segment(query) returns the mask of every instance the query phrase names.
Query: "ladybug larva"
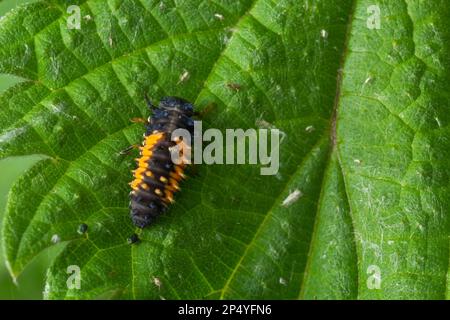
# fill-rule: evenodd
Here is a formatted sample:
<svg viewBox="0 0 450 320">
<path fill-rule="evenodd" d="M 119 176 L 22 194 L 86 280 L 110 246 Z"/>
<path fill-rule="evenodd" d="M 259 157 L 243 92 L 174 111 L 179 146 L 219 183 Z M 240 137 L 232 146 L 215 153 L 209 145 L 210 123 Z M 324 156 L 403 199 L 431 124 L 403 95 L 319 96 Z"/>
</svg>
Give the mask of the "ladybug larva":
<svg viewBox="0 0 450 320">
<path fill-rule="evenodd" d="M 184 177 L 185 163 L 176 164 L 172 161 L 170 149 L 183 141 L 179 139 L 174 141 L 170 140 L 175 129 L 185 129 L 190 132 L 192 138 L 194 127 L 194 122 L 192 118 L 194 114 L 194 106 L 189 102 L 179 97 L 165 97 L 160 102 L 159 106 L 155 107 L 148 100 L 149 106 L 153 112 L 146 122 L 146 131 L 142 145 L 139 147 L 140 157 L 136 159 L 138 166 L 133 172 L 134 180 L 130 183 L 132 190 L 130 194 L 130 215 L 134 225 L 140 228 L 144 228 L 153 222 L 155 218 L 162 214 L 174 200 L 174 193 L 179 190 L 179 183 Z"/>
</svg>

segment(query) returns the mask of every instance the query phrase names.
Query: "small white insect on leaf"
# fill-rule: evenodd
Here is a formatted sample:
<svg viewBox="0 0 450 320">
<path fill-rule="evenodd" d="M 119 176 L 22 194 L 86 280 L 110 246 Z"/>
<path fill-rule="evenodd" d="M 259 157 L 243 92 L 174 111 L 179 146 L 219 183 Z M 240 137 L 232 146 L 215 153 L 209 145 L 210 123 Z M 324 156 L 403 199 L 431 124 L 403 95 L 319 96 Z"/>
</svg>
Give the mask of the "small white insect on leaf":
<svg viewBox="0 0 450 320">
<path fill-rule="evenodd" d="M 158 287 L 158 289 L 160 289 L 162 284 L 161 280 L 159 278 L 155 277 L 153 277 L 153 282 L 156 287 Z"/>
<path fill-rule="evenodd" d="M 435 120 L 439 127 L 441 128 L 442 126 L 440 119 L 437 117 L 435 117 Z"/>
<path fill-rule="evenodd" d="M 182 74 L 180 75 L 179 79 L 178 84 L 182 83 L 188 80 L 190 76 L 190 75 L 189 71 L 185 70 L 184 70 Z"/>
<path fill-rule="evenodd" d="M 303 195 L 300 190 L 296 189 L 287 196 L 282 203 L 282 204 L 283 207 L 287 207 L 291 205 L 297 201 Z"/>
<path fill-rule="evenodd" d="M 54 234 L 51 238 L 51 242 L 55 244 L 59 243 L 61 240 L 60 236 L 58 234 Z"/>
<path fill-rule="evenodd" d="M 368 78 L 367 77 L 364 83 L 364 85 L 365 85 L 371 82 L 373 79 L 370 75 Z"/>
<path fill-rule="evenodd" d="M 255 123 L 258 128 L 269 129 L 275 129 L 275 126 L 272 124 L 261 118 L 260 118 L 256 120 Z"/>
<path fill-rule="evenodd" d="M 215 13 L 214 16 L 215 18 L 221 21 L 223 21 L 225 19 L 223 15 L 218 13 Z"/>
</svg>

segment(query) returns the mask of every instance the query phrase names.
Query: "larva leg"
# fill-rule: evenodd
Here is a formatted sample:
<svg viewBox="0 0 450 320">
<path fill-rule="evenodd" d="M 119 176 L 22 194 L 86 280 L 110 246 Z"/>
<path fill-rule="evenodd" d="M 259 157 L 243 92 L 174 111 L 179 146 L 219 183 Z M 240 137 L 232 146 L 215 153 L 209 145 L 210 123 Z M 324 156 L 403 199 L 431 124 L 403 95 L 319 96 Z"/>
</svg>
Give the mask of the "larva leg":
<svg viewBox="0 0 450 320">
<path fill-rule="evenodd" d="M 204 109 L 200 111 L 194 112 L 194 116 L 195 116 L 201 119 L 202 118 L 206 116 L 206 115 L 210 113 L 216 108 L 216 104 L 212 103 L 209 103 Z"/>
<path fill-rule="evenodd" d="M 149 109 L 152 110 L 157 108 L 157 106 L 153 105 L 153 104 L 147 94 L 146 92 L 144 95 L 144 97 L 146 102 Z"/>
<path fill-rule="evenodd" d="M 148 120 L 143 118 L 135 117 L 137 118 L 134 118 L 130 119 L 131 122 L 136 123 L 141 123 L 148 124 Z"/>
<path fill-rule="evenodd" d="M 140 145 L 136 144 L 135 144 L 133 145 L 132 145 L 121 151 L 120 152 L 119 154 L 122 155 L 126 155 L 130 154 L 131 151 L 135 149 L 139 149 Z"/>
</svg>

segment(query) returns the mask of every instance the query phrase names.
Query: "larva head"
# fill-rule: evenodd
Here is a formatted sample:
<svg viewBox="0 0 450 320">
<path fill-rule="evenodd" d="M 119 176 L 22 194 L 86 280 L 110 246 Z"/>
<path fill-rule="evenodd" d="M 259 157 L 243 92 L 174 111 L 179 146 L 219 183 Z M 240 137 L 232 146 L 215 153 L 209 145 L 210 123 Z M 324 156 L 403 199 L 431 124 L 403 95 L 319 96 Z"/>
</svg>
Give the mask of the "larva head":
<svg viewBox="0 0 450 320">
<path fill-rule="evenodd" d="M 178 97 L 166 97 L 162 99 L 161 99 L 159 107 L 163 109 L 170 110 L 176 109 L 180 111 L 189 117 L 193 115 L 194 113 L 194 108 L 192 104 L 186 100 Z"/>
</svg>

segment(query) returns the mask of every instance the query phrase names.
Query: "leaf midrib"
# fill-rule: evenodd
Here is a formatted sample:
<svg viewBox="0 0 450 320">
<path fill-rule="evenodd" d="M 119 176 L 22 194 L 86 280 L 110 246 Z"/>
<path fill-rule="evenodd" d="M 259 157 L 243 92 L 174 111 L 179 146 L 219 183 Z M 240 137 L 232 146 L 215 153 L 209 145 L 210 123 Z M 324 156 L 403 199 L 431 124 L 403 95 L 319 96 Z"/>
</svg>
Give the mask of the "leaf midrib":
<svg viewBox="0 0 450 320">
<path fill-rule="evenodd" d="M 353 0 L 351 8 L 348 16 L 348 20 L 344 42 L 343 51 L 337 71 L 336 90 L 330 127 L 329 131 L 325 131 L 324 135 L 311 149 L 291 175 L 278 197 L 274 200 L 273 204 L 258 227 L 252 239 L 247 246 L 242 255 L 233 269 L 223 288 L 217 291 L 221 291 L 220 299 L 223 299 L 225 294 L 229 287 L 237 271 L 242 264 L 249 251 L 250 247 L 252 247 L 268 218 L 272 213 L 276 206 L 283 201 L 282 197 L 288 190 L 293 178 L 299 173 L 308 159 L 310 154 L 326 139 L 330 136 L 331 140 L 331 144 L 328 157 L 328 164 L 330 162 L 333 152 L 337 152 L 338 156 L 338 164 L 343 176 L 343 170 L 337 149 L 337 135 L 336 137 L 338 107 L 339 107 L 343 81 L 343 72 L 349 49 L 349 44 L 353 23 L 353 16 L 356 8 L 357 0 Z M 315 214 L 313 230 L 310 240 L 310 245 L 306 259 L 307 263 L 304 270 L 299 292 L 298 299 L 302 298 L 305 280 L 310 266 L 310 257 L 314 244 L 314 237 L 317 225 L 319 210 L 320 210 L 323 188 L 326 176 L 327 168 L 322 173 L 322 180 L 317 207 Z M 347 196 L 346 200 L 349 202 L 348 191 L 344 182 L 345 192 Z M 351 212 L 350 213 L 353 228 L 354 228 L 353 219 Z M 358 274 L 356 276 L 358 280 Z"/>
<path fill-rule="evenodd" d="M 341 100 L 345 66 L 349 51 L 349 47 L 353 26 L 353 19 L 357 4 L 357 0 L 353 0 L 351 8 L 349 13 L 343 48 L 336 79 L 336 89 L 330 128 L 331 146 L 328 158 L 328 164 L 330 163 L 333 153 L 336 153 L 337 163 L 339 169 L 339 173 L 343 178 L 343 186 L 346 197 L 345 202 L 346 200 L 349 210 L 349 214 L 351 222 L 351 226 L 354 234 L 355 227 L 350 198 L 341 159 L 337 142 L 337 122 L 340 102 Z M 321 189 L 312 234 L 307 259 L 307 263 L 304 270 L 303 279 L 300 285 L 300 289 L 298 298 L 300 299 L 304 298 L 305 280 L 308 274 L 311 263 L 310 257 L 314 249 L 315 239 L 322 202 L 324 182 L 327 174 L 328 168 L 323 173 Z M 358 270 L 356 274 L 356 298 L 358 296 L 359 284 L 358 286 L 359 279 Z M 349 241 L 356 242 L 355 237 Z"/>
</svg>

